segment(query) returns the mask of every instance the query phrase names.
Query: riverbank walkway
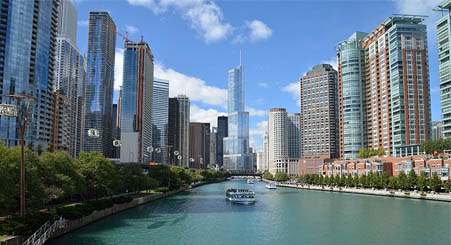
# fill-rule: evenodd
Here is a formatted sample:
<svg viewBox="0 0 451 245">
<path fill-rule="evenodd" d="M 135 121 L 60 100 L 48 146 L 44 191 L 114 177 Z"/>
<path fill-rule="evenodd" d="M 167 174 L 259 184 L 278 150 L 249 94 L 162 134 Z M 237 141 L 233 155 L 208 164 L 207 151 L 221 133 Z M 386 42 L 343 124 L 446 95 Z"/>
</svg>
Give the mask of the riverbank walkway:
<svg viewBox="0 0 451 245">
<path fill-rule="evenodd" d="M 304 185 L 298 184 L 289 184 L 277 183 L 277 186 L 282 187 L 311 190 L 322 191 L 326 191 L 348 193 L 355 194 L 372 195 L 403 198 L 422 199 L 427 200 L 440 201 L 451 202 L 451 195 L 447 193 L 426 193 L 426 196 L 422 195 L 420 191 L 395 191 L 386 189 L 378 190 L 376 189 L 362 188 L 346 187 L 328 186 Z"/>
</svg>

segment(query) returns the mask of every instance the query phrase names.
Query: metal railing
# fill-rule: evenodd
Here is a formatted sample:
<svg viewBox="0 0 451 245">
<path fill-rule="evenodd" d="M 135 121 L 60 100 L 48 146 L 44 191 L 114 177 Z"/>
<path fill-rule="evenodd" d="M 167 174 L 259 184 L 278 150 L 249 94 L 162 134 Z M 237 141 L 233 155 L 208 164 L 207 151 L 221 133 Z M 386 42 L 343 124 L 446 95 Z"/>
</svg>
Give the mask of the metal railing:
<svg viewBox="0 0 451 245">
<path fill-rule="evenodd" d="M 62 228 L 64 228 L 65 224 L 65 219 L 61 217 L 60 218 L 60 219 L 55 221 L 52 225 L 49 220 L 43 225 L 31 236 L 22 244 L 24 245 L 41 245 L 45 243 L 56 231 Z"/>
</svg>

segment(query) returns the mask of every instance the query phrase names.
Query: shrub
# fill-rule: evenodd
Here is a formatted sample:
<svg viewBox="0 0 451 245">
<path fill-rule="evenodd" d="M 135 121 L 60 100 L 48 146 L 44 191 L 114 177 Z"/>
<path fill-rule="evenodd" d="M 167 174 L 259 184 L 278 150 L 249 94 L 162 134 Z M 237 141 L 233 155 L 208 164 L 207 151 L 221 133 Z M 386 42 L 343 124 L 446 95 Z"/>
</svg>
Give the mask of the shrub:
<svg viewBox="0 0 451 245">
<path fill-rule="evenodd" d="M 427 196 L 426 192 L 421 192 L 421 194 L 419 195 L 423 196 Z"/>
<path fill-rule="evenodd" d="M 405 195 L 410 195 L 410 192 L 404 192 Z"/>
<path fill-rule="evenodd" d="M 93 210 L 101 210 L 112 207 L 113 205 L 114 204 L 112 199 L 103 199 L 101 200 L 96 200 L 90 201 L 87 203 L 95 209 Z"/>
<path fill-rule="evenodd" d="M 77 204 L 73 204 L 57 207 L 57 214 L 67 219 L 76 219 L 81 218 L 90 214 L 95 210 L 90 204 L 86 203 L 75 203 Z"/>
<path fill-rule="evenodd" d="M 158 192 L 163 192 L 164 193 L 169 191 L 169 188 L 167 187 L 160 187 L 154 190 Z"/>
<path fill-rule="evenodd" d="M 132 197 L 128 196 L 121 196 L 119 197 L 113 198 L 112 200 L 114 204 L 121 204 L 130 202 L 134 199 Z"/>
<path fill-rule="evenodd" d="M 42 213 L 35 213 L 24 217 L 16 216 L 9 218 L 5 219 L 4 221 L 0 223 L 0 234 L 17 235 L 27 235 L 31 234 L 41 227 L 43 224 L 49 220 L 52 221 L 54 217 L 54 214 Z"/>
</svg>

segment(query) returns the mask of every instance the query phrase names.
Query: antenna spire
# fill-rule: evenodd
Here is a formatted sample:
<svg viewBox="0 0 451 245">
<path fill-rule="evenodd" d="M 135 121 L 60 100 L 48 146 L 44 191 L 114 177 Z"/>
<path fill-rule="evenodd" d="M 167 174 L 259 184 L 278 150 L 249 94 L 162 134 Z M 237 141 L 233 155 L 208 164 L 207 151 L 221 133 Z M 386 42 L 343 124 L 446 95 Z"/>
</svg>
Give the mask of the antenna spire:
<svg viewBox="0 0 451 245">
<path fill-rule="evenodd" d="M 242 66 L 242 51 L 240 48 L 240 66 Z"/>
</svg>

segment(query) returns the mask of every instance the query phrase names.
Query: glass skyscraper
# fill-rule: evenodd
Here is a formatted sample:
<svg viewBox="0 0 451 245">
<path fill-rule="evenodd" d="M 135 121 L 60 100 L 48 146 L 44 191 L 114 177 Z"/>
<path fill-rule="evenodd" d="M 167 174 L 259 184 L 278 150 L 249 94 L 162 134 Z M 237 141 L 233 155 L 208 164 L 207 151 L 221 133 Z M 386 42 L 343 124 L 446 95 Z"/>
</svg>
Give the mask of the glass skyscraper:
<svg viewBox="0 0 451 245">
<path fill-rule="evenodd" d="M 233 69 L 229 70 L 228 75 L 228 137 L 223 138 L 224 150 L 224 168 L 228 170 L 253 170 L 252 161 L 252 157 L 249 151 L 249 113 L 245 111 L 244 88 L 244 73 L 242 65 L 239 66 Z"/>
<path fill-rule="evenodd" d="M 120 161 L 127 163 L 147 163 L 151 161 L 151 153 L 146 149 L 152 145 L 152 118 L 153 74 L 154 70 L 153 61 L 153 55 L 147 43 L 142 41 L 139 43 L 125 42 L 124 61 L 121 115 L 121 142 Z"/>
<path fill-rule="evenodd" d="M 25 94 L 34 96 L 38 98 L 38 102 L 31 102 L 31 111 L 32 117 L 28 123 L 25 138 L 25 143 L 30 145 L 35 149 L 39 148 L 46 149 L 50 142 L 52 122 L 52 110 L 54 82 L 55 52 L 58 21 L 58 1 L 19 0 L 9 1 L 0 0 L 0 103 L 10 104 L 15 102 L 4 96 L 10 94 Z M 8 146 L 15 146 L 20 144 L 20 136 L 16 118 L 0 116 L 0 140 Z"/>
<path fill-rule="evenodd" d="M 178 141 L 179 153 L 182 158 L 181 160 L 177 160 L 178 164 L 184 166 L 189 167 L 189 160 L 190 144 L 189 146 L 190 138 L 190 101 L 188 97 L 184 95 L 178 95 L 177 99 L 179 107 L 179 125 L 178 129 L 179 129 L 178 137 L 179 137 Z"/>
<path fill-rule="evenodd" d="M 57 44 L 56 65 L 55 81 L 56 81 L 55 91 L 61 97 L 65 97 L 70 108 L 57 108 L 60 115 L 57 125 L 54 125 L 54 131 L 67 131 L 67 134 L 60 134 L 54 135 L 52 145 L 53 150 L 60 150 L 64 142 L 68 143 L 69 152 L 72 157 L 77 157 L 82 149 L 84 126 L 84 105 L 86 80 L 86 64 L 85 59 L 80 53 L 76 45 L 77 21 L 77 11 L 70 0 L 62 0 L 59 6 L 59 18 Z M 66 128 L 63 128 L 64 120 L 67 120 Z"/>
<path fill-rule="evenodd" d="M 216 145 L 216 160 L 219 167 L 223 166 L 223 138 L 228 136 L 228 120 L 227 116 L 219 116 L 217 120 L 217 124 Z"/>
<path fill-rule="evenodd" d="M 89 21 L 88 44 L 87 70 L 85 117 L 84 151 L 89 152 L 95 151 L 101 153 L 107 157 L 111 157 L 113 144 L 112 141 L 112 116 L 114 80 L 114 68 L 116 41 L 115 24 L 110 16 L 107 12 L 90 12 Z M 88 131 L 92 129 L 98 130 L 100 137 L 88 137 Z"/>
<path fill-rule="evenodd" d="M 152 161 L 158 163 L 167 163 L 167 159 L 168 151 L 167 153 L 168 127 L 168 120 L 169 98 L 169 81 L 164 79 L 154 78 L 153 85 L 152 118 L 152 144 L 155 149 L 160 148 L 162 152 L 153 152 L 152 157 Z"/>
</svg>

